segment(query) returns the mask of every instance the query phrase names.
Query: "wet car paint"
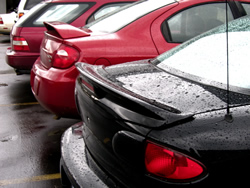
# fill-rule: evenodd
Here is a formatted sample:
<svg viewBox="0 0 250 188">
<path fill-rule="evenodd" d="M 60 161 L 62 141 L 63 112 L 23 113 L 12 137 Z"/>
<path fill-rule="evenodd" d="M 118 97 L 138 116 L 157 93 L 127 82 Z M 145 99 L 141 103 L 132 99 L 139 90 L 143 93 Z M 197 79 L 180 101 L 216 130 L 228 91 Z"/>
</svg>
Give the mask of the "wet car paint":
<svg viewBox="0 0 250 188">
<path fill-rule="evenodd" d="M 0 145 L 1 149 L 0 156 L 0 187 L 17 187 L 21 188 L 44 187 L 61 187 L 59 168 L 60 154 L 60 141 L 62 133 L 70 126 L 76 122 L 76 120 L 66 119 L 55 120 L 53 115 L 44 110 L 35 99 L 30 88 L 29 75 L 16 76 L 14 70 L 4 63 L 4 52 L 9 44 L 9 37 L 7 36 L 0 35 L 0 120 L 1 124 L 0 135 Z"/>
<path fill-rule="evenodd" d="M 79 110 L 85 124 L 82 135 L 87 149 L 91 154 L 93 161 L 97 163 L 100 168 L 105 169 L 106 175 L 125 186 L 131 184 L 135 187 L 150 187 L 160 185 L 157 187 L 192 186 L 199 187 L 215 185 L 219 186 L 233 184 L 238 186 L 247 183 L 248 175 L 244 170 L 249 168 L 250 145 L 249 128 L 249 84 L 244 91 L 242 81 L 235 85 L 241 88 L 236 91 L 230 86 L 229 97 L 225 97 L 224 85 L 216 77 L 208 84 L 205 76 L 198 79 L 193 74 L 184 76 L 185 69 L 179 72 L 173 68 L 178 62 L 174 61 L 171 67 L 171 57 L 186 50 L 190 46 L 196 42 L 197 37 L 189 42 L 157 58 L 150 63 L 139 61 L 109 67 L 99 66 L 93 66 L 81 63 L 76 65 L 81 74 L 76 83 L 76 94 Z M 171 152 L 176 153 L 181 158 L 187 156 L 201 166 L 198 176 L 190 179 L 169 177 L 167 173 L 172 173 L 171 161 L 167 161 Z M 249 49 L 244 45 L 236 51 L 237 45 L 233 44 L 233 49 L 231 45 L 228 52 L 237 52 L 237 59 L 230 62 L 229 67 L 235 65 L 233 71 L 244 78 L 244 65 L 250 57 L 241 54 Z M 244 32 L 249 34 L 249 16 L 228 24 L 229 36 L 233 33 L 238 33 L 243 41 L 247 41 L 247 37 L 243 35 Z M 192 70 L 200 70 L 196 64 L 186 58 L 179 67 L 187 67 Z M 155 165 L 152 171 L 145 171 L 149 169 L 147 165 L 151 156 Z M 205 72 L 213 75 L 217 72 L 221 73 L 221 69 L 209 69 Z M 203 57 L 209 57 L 200 51 L 212 53 L 199 48 L 195 52 Z M 215 65 L 211 68 L 217 67 L 220 63 L 219 58 L 210 58 Z M 160 73 L 165 76 L 164 84 L 156 75 Z M 157 146 L 147 152 L 148 146 L 153 143 Z M 225 31 L 224 27 L 220 27 L 215 30 L 219 33 Z M 201 37 L 199 41 L 209 36 L 214 31 L 209 31 L 206 37 Z M 228 103 L 229 113 L 224 99 L 231 99 Z M 166 101 L 161 100 L 162 91 L 165 95 Z M 180 163 L 181 167 L 188 167 L 188 164 Z M 89 168 L 93 170 L 91 162 L 88 162 Z M 169 99 L 170 94 L 175 95 L 173 99 Z M 182 116 L 188 113 L 192 115 L 188 117 Z M 162 149 L 162 155 L 156 154 Z M 168 164 L 163 166 L 165 158 Z M 241 40 L 237 40 L 240 44 L 244 44 Z M 209 48 L 215 48 L 213 43 Z M 240 62 L 238 57 L 243 57 Z M 169 88 L 164 92 L 164 87 Z M 159 167 L 159 171 L 153 171 Z M 132 177 L 126 179 L 126 175 Z M 145 128 L 143 133 L 141 127 Z M 147 114 L 145 109 L 149 109 Z M 146 128 L 151 129 L 146 132 Z M 178 174 L 182 175 L 178 169 Z M 194 107 L 191 103 L 195 102 Z"/>
<path fill-rule="evenodd" d="M 100 178 L 93 173 L 88 167 L 86 164 L 88 159 L 87 155 L 85 152 L 86 147 L 83 141 L 82 136 L 82 127 L 83 123 L 79 122 L 66 130 L 62 137 L 61 143 L 62 147 L 61 154 L 62 152 L 62 156 L 60 165 L 61 169 L 61 173 L 63 185 L 68 185 L 68 181 L 72 182 L 73 186 L 76 187 L 91 187 L 91 186 L 95 187 L 106 188 L 107 187 Z M 114 184 L 110 179 L 109 183 L 113 185 Z M 82 182 L 83 178 L 89 180 L 87 181 L 83 181 Z M 68 177 L 72 177 L 69 181 Z"/>
</svg>

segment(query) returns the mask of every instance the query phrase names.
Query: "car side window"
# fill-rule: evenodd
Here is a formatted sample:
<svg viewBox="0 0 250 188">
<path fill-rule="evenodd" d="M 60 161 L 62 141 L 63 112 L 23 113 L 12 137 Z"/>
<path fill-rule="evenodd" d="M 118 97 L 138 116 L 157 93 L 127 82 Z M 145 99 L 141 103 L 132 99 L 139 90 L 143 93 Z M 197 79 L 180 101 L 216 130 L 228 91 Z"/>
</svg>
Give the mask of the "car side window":
<svg viewBox="0 0 250 188">
<path fill-rule="evenodd" d="M 125 5 L 130 4 L 128 3 L 113 3 L 111 4 L 107 4 L 98 9 L 98 10 L 89 17 L 86 24 L 90 23 L 96 20 L 104 15 L 113 11 Z"/>
<path fill-rule="evenodd" d="M 162 24 L 161 28 L 163 36 L 168 42 L 177 43 L 181 43 L 194 37 L 202 33 L 222 24 L 226 22 L 226 8 L 225 4 L 221 3 L 211 3 L 209 4 L 204 4 L 189 8 L 176 14 L 169 19 L 165 20 Z M 233 20 L 233 16 L 231 11 L 229 11 L 228 16 L 229 20 Z M 228 11 L 230 9 L 228 5 Z"/>
<path fill-rule="evenodd" d="M 242 5 L 245 10 L 248 16 L 249 14 L 250 16 L 250 4 L 246 3 L 242 3 Z"/>
</svg>

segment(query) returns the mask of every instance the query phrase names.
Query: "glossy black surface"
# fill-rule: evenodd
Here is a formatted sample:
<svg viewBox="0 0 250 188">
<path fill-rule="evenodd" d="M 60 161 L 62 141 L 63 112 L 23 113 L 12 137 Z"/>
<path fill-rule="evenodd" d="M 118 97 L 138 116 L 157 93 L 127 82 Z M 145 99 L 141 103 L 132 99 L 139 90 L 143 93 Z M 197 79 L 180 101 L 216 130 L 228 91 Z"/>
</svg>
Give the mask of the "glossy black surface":
<svg viewBox="0 0 250 188">
<path fill-rule="evenodd" d="M 250 138 L 249 115 L 250 99 L 247 93 L 248 89 L 233 91 L 227 91 L 220 85 L 204 83 L 202 78 L 200 82 L 189 77 L 179 76 L 170 71 L 166 71 L 145 60 L 107 67 L 94 66 L 78 62 L 77 67 L 80 73 L 76 83 L 76 99 L 80 113 L 85 124 L 83 128 L 83 139 L 91 158 L 104 172 L 110 178 L 120 186 L 129 187 L 173 187 L 182 185 L 194 187 L 213 186 L 245 185 L 248 181 L 248 174 L 245 170 L 250 169 Z M 148 140 L 179 152 L 196 160 L 203 164 L 205 170 L 200 176 L 189 181 L 178 182 L 167 179 L 163 179 L 147 173 L 144 166 L 145 142 Z M 239 27 L 235 27 L 232 32 L 243 32 L 249 36 L 249 18 L 244 18 Z M 242 45 L 242 50 L 246 48 L 250 44 Z M 91 162 L 88 167 L 91 169 Z"/>
</svg>

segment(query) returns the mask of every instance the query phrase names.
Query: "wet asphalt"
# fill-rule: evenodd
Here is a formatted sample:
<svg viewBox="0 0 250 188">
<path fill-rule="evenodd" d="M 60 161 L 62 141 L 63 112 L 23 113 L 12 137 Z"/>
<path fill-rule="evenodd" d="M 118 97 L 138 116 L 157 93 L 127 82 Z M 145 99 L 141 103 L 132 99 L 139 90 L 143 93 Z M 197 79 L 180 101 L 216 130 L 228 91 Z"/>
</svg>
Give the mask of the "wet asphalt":
<svg viewBox="0 0 250 188">
<path fill-rule="evenodd" d="M 61 136 L 66 129 L 80 120 L 62 118 L 58 120 L 54 119 L 54 115 L 42 108 L 32 94 L 30 86 L 30 75 L 16 75 L 14 71 L 5 61 L 5 51 L 10 45 L 9 35 L 0 35 L 0 188 L 57 188 L 61 187 L 59 168 L 60 156 L 60 144 Z"/>
</svg>

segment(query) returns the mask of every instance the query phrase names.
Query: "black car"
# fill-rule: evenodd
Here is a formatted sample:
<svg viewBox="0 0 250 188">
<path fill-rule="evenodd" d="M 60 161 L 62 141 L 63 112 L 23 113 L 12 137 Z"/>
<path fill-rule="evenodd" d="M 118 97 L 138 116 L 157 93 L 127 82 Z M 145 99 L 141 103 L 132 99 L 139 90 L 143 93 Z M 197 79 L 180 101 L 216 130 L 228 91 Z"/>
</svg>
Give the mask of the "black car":
<svg viewBox="0 0 250 188">
<path fill-rule="evenodd" d="M 66 131 L 62 139 L 62 153 L 61 168 L 63 180 L 66 176 L 75 187 L 106 187 L 190 187 L 201 187 L 214 185 L 218 186 L 237 185 L 249 186 L 250 152 L 250 78 L 249 74 L 250 66 L 250 17 L 244 17 L 209 31 L 151 60 L 136 61 L 108 67 L 91 65 L 83 63 L 76 64 L 80 74 L 76 82 L 75 96 L 83 122 L 76 125 Z"/>
</svg>

